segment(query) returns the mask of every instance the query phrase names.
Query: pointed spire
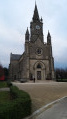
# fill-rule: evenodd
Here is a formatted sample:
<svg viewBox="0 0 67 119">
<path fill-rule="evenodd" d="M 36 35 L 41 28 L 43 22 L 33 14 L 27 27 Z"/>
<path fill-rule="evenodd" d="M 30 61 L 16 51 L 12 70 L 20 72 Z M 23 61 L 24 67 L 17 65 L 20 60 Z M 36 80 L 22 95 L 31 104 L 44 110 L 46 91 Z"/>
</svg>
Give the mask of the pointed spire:
<svg viewBox="0 0 67 119">
<path fill-rule="evenodd" d="M 41 23 L 43 20 L 41 16 L 41 18 Z"/>
<path fill-rule="evenodd" d="M 49 30 L 48 29 L 48 33 L 47 37 L 51 37 Z"/>
<path fill-rule="evenodd" d="M 33 21 L 39 21 L 39 16 L 37 7 L 36 2 L 35 0 L 35 6 L 33 18 Z"/>
<path fill-rule="evenodd" d="M 49 30 L 48 31 L 47 40 L 47 44 L 50 44 L 51 46 L 51 36 Z"/>
<path fill-rule="evenodd" d="M 29 34 L 29 31 L 27 26 L 26 34 Z"/>
<path fill-rule="evenodd" d="M 25 41 L 28 42 L 29 40 L 29 33 L 28 26 L 26 32 L 25 37 Z"/>
</svg>

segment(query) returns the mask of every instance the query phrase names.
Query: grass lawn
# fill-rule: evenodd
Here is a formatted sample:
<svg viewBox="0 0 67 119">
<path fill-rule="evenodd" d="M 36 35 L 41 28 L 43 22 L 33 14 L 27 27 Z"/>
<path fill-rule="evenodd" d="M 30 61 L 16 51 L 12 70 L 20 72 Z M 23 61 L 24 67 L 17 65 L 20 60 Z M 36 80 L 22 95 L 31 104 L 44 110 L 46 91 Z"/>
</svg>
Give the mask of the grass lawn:
<svg viewBox="0 0 67 119">
<path fill-rule="evenodd" d="M 0 82 L 0 88 L 3 88 L 8 87 L 7 84 L 7 82 L 3 81 L 5 82 L 1 81 Z"/>
<path fill-rule="evenodd" d="M 10 99 L 10 92 L 8 91 L 1 91 L 0 94 L 0 103 L 3 102 L 8 102 Z"/>
</svg>

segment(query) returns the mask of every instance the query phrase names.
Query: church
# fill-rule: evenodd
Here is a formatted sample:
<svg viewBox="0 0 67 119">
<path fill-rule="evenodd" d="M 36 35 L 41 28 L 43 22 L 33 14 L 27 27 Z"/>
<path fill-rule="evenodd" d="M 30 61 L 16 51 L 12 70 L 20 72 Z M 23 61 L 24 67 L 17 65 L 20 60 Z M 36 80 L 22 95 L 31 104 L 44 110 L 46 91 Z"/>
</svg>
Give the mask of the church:
<svg viewBox="0 0 67 119">
<path fill-rule="evenodd" d="M 31 80 L 35 77 L 35 80 L 53 80 L 55 78 L 54 71 L 54 59 L 52 53 L 52 49 L 51 36 L 49 30 L 47 36 L 47 40 L 46 44 L 44 41 L 43 28 L 43 20 L 42 18 L 40 19 L 36 3 L 35 5 L 34 14 L 33 13 L 32 21 L 30 23 L 30 33 L 27 27 L 27 29 L 25 35 L 25 52 L 24 50 L 23 54 L 19 55 L 20 54 L 15 54 L 11 53 L 10 56 L 9 73 L 9 78 L 12 80 L 18 80 L 20 81 L 21 79 L 26 81 Z"/>
</svg>

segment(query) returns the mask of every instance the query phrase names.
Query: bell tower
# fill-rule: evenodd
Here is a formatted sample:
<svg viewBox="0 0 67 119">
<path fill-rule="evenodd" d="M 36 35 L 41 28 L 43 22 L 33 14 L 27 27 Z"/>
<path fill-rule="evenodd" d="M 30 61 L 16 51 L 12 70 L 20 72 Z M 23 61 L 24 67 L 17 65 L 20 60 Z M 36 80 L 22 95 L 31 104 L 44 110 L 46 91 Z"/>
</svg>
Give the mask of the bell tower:
<svg viewBox="0 0 67 119">
<path fill-rule="evenodd" d="M 40 20 L 39 15 L 36 3 L 35 2 L 35 7 L 33 16 L 32 21 L 30 24 L 30 40 L 31 42 L 35 42 L 38 38 L 43 42 L 43 22 L 42 17 Z"/>
</svg>

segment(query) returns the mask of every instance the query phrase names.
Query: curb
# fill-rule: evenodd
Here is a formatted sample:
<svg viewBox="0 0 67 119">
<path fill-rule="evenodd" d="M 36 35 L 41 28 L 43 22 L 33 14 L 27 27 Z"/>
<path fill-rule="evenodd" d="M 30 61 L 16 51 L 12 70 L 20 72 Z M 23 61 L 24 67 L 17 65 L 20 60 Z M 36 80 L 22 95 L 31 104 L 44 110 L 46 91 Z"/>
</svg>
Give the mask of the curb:
<svg viewBox="0 0 67 119">
<path fill-rule="evenodd" d="M 34 112 L 33 112 L 31 116 L 24 118 L 25 119 L 33 119 L 34 117 L 34 116 L 38 115 L 47 108 L 53 104 L 54 104 L 65 98 L 67 98 L 67 96 L 63 97 L 52 102 L 48 104 L 47 104 Z"/>
<path fill-rule="evenodd" d="M 10 88 L 0 88 L 0 91 L 10 91 Z"/>
</svg>

